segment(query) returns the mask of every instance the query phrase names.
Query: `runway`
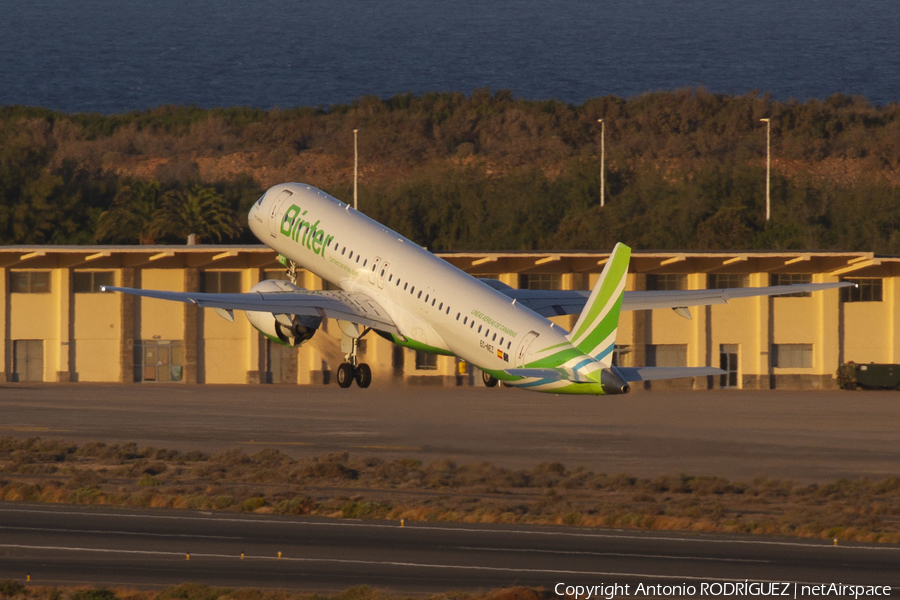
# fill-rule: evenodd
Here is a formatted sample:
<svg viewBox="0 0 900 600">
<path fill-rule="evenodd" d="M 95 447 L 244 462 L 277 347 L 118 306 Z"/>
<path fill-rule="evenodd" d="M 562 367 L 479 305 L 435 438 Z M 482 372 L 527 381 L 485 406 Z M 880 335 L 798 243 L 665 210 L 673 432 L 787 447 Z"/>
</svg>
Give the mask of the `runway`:
<svg viewBox="0 0 900 600">
<path fill-rule="evenodd" d="M 486 461 L 509 468 L 530 468 L 542 462 L 559 462 L 570 468 L 582 466 L 599 473 L 654 477 L 660 474 L 714 475 L 747 482 L 756 476 L 793 479 L 803 482 L 830 482 L 842 477 L 878 479 L 897 475 L 900 462 L 900 396 L 895 392 L 817 392 L 755 391 L 646 392 L 610 397 L 555 396 L 500 388 L 393 388 L 383 384 L 366 390 L 333 386 L 282 386 L 15 384 L 0 386 L 1 435 L 77 441 L 135 442 L 139 445 L 211 452 L 239 446 L 248 451 L 273 447 L 294 456 L 314 456 L 339 451 L 390 458 L 415 458 L 427 461 L 451 458 L 461 463 Z"/>
<path fill-rule="evenodd" d="M 900 588 L 900 546 L 842 545 L 835 547 L 826 541 L 714 535 L 568 528 L 411 523 L 317 519 L 250 515 L 80 507 L 0 502 L 0 579 L 25 579 L 44 585 L 90 584 L 101 585 L 162 586 L 188 581 L 218 585 L 313 590 L 341 590 L 363 583 L 408 592 L 440 592 L 523 585 L 552 589 L 556 584 L 593 585 L 616 583 L 636 585 L 723 583 L 743 580 L 794 583 L 833 583 L 892 586 L 895 594 Z"/>
</svg>

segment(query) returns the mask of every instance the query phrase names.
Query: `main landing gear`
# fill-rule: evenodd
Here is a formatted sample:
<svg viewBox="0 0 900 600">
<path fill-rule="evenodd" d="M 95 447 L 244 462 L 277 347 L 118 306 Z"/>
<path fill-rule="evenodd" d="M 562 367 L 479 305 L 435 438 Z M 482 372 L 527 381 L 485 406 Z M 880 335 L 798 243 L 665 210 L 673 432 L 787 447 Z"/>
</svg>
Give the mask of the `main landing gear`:
<svg viewBox="0 0 900 600">
<path fill-rule="evenodd" d="M 483 382 L 486 387 L 495 387 L 499 381 L 495 377 L 486 372 L 482 372 L 482 378 Z"/>
<path fill-rule="evenodd" d="M 372 378 L 371 370 L 368 364 L 364 363 L 360 363 L 355 367 L 350 363 L 342 363 L 337 370 L 337 380 L 340 387 L 345 388 L 350 387 L 354 380 L 360 388 L 366 388 L 371 384 Z"/>
<path fill-rule="evenodd" d="M 340 365 L 337 370 L 337 379 L 338 383 L 341 388 L 349 388 L 355 380 L 359 388 L 368 388 L 372 381 L 372 373 L 368 364 L 364 363 L 358 363 L 358 340 L 371 330 L 367 328 L 360 335 L 354 325 L 352 329 L 344 329 L 344 324 L 340 325 L 345 334 L 342 339 L 342 347 L 348 350 L 345 358 L 345 362 Z M 355 332 L 355 336 L 347 334 Z M 349 349 L 345 348 L 349 344 Z"/>
</svg>

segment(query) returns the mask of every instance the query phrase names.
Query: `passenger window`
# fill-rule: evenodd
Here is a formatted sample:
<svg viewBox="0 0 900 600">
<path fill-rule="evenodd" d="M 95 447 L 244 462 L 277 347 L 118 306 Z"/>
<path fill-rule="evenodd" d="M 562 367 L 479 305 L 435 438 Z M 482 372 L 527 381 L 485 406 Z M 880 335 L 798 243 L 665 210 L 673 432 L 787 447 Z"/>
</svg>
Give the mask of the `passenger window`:
<svg viewBox="0 0 900 600">
<path fill-rule="evenodd" d="M 418 294 L 417 298 L 421 298 L 422 296 L 422 291 L 420 290 Z"/>
<path fill-rule="evenodd" d="M 429 299 L 429 295 L 427 293 L 425 297 L 425 302 L 427 303 Z"/>
<path fill-rule="evenodd" d="M 438 307 L 439 310 L 443 310 L 443 303 L 440 303 Z"/>
<path fill-rule="evenodd" d="M 351 249 L 351 251 L 348 258 L 351 259 L 353 258 L 354 253 Z"/>
<path fill-rule="evenodd" d="M 499 343 L 499 345 L 501 345 L 502 346 L 504 342 L 504 338 L 502 336 Z"/>
<path fill-rule="evenodd" d="M 456 320 L 458 321 L 460 318 L 461 314 L 459 313 L 457 313 Z"/>
<path fill-rule="evenodd" d="M 482 329 L 482 325 L 479 325 L 478 332 L 479 333 L 481 333 Z"/>
<path fill-rule="evenodd" d="M 465 324 L 463 325 L 468 324 L 468 318 L 467 316 L 463 318 L 463 322 Z M 458 320 L 459 316 L 459 314 L 457 317 Z"/>
<path fill-rule="evenodd" d="M 497 337 L 497 335 L 495 332 L 492 338 L 492 341 L 496 341 Z"/>
<path fill-rule="evenodd" d="M 347 247 L 345 246 L 344 246 L 341 252 L 341 253 L 343 256 L 346 252 Z"/>
<path fill-rule="evenodd" d="M 363 263 L 363 267 L 365 267 L 367 262 L 367 259 L 365 259 Z"/>
</svg>

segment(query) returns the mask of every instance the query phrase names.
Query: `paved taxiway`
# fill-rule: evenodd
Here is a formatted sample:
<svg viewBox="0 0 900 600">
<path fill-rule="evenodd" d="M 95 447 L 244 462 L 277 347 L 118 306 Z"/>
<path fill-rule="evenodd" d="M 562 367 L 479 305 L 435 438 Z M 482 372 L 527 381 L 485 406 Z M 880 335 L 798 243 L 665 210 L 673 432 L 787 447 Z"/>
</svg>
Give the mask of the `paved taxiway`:
<svg viewBox="0 0 900 600">
<path fill-rule="evenodd" d="M 569 467 L 584 466 L 594 471 L 652 477 L 662 474 L 716 475 L 745 481 L 757 476 L 791 478 L 806 482 L 865 477 L 878 478 L 897 475 L 900 459 L 900 395 L 895 392 L 802 392 L 768 391 L 639 392 L 623 396 L 601 397 L 552 396 L 510 389 L 390 387 L 383 383 L 367 390 L 329 386 L 94 385 L 86 384 L 39 385 L 11 384 L 0 386 L 0 435 L 81 441 L 135 442 L 142 446 L 215 451 L 240 446 L 249 452 L 270 446 L 297 457 L 345 450 L 357 455 L 433 460 L 450 457 L 462 462 L 488 461 L 503 466 L 527 469 L 541 462 L 558 461 Z"/>
<path fill-rule="evenodd" d="M 755 580 L 762 581 L 888 585 L 900 592 L 900 546 L 846 545 L 835 547 L 824 541 L 629 531 L 411 523 L 401 528 L 397 522 L 335 520 L 167 511 L 141 511 L 0 502 L 0 578 L 23 579 L 27 573 L 36 584 L 172 585 L 185 581 L 234 586 L 256 586 L 337 591 L 359 583 L 401 590 L 427 592 L 523 585 L 553 588 L 556 583 L 579 584 L 622 583 L 667 584 Z"/>
</svg>

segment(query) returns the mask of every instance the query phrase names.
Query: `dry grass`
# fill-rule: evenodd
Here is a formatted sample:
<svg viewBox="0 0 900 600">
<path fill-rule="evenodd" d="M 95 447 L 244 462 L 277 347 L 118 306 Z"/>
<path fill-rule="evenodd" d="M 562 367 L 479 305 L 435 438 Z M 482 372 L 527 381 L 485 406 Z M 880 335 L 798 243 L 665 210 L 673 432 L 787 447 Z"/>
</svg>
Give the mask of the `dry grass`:
<svg viewBox="0 0 900 600">
<path fill-rule="evenodd" d="M 718 477 L 664 476 L 651 479 L 593 473 L 582 468 L 569 470 L 559 463 L 543 463 L 526 470 L 510 470 L 486 463 L 462 464 L 445 459 L 425 464 L 416 460 L 389 460 L 338 453 L 307 459 L 294 459 L 274 449 L 248 454 L 239 449 L 213 454 L 106 444 L 0 438 L 0 496 L 1 500 L 218 510 L 355 518 L 486 523 L 526 523 L 582 526 L 788 535 L 874 542 L 900 543 L 900 476 L 879 481 L 842 479 L 826 485 L 804 485 L 788 480 L 755 479 L 747 483 L 729 481 Z"/>
<path fill-rule="evenodd" d="M 15 600 L 405 600 L 413 598 L 431 600 L 544 600 L 552 597 L 546 590 L 518 587 L 470 593 L 454 592 L 424 596 L 410 596 L 367 586 L 355 586 L 335 594 L 301 593 L 273 590 L 220 588 L 197 584 L 182 584 L 175 587 L 157 591 L 122 588 L 105 588 L 26 586 L 14 580 L 0 581 L 0 597 Z"/>
</svg>

